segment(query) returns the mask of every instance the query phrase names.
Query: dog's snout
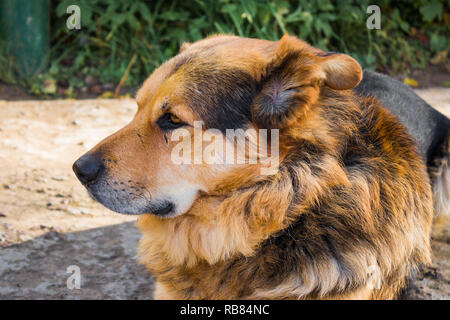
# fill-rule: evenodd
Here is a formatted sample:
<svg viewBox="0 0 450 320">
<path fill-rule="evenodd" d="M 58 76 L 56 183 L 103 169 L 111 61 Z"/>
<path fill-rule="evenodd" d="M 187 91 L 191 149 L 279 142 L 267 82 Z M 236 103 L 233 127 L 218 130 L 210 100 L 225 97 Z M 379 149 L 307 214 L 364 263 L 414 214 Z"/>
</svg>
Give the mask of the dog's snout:
<svg viewBox="0 0 450 320">
<path fill-rule="evenodd" d="M 76 161 L 73 165 L 73 170 L 80 181 L 85 184 L 95 181 L 104 167 L 102 161 L 101 157 L 96 154 L 85 154 Z"/>
</svg>

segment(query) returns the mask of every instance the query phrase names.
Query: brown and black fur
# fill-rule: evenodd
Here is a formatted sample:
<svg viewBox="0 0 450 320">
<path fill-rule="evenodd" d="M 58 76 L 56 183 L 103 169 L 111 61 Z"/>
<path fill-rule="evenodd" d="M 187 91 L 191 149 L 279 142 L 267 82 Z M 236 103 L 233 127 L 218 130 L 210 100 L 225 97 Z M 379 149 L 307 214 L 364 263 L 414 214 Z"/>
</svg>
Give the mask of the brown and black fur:
<svg viewBox="0 0 450 320">
<path fill-rule="evenodd" d="M 394 299 L 404 286 L 406 278 L 421 265 L 430 263 L 430 234 L 433 212 L 432 192 L 426 169 L 407 130 L 374 98 L 357 96 L 352 90 L 361 80 L 362 72 L 355 60 L 343 54 L 325 53 L 293 37 L 286 36 L 275 42 L 227 36 L 214 36 L 193 44 L 184 45 L 180 54 L 160 67 L 144 84 L 137 95 L 139 111 L 130 124 L 98 145 L 88 153 L 100 159 L 102 168 L 96 180 L 85 184 L 96 199 L 118 212 L 141 213 L 138 223 L 142 236 L 139 246 L 139 259 L 156 278 L 156 299 Z M 226 170 L 204 165 L 177 168 L 167 157 L 173 145 L 161 137 L 169 134 L 157 126 L 168 109 L 189 125 L 193 120 L 203 120 L 206 128 L 218 128 L 221 132 L 230 128 L 275 128 L 280 130 L 280 166 L 277 173 L 269 176 L 259 174 L 260 165 L 242 165 Z M 164 217 L 152 211 L 151 198 L 171 182 L 157 175 L 168 168 L 174 178 L 200 187 L 188 211 Z M 148 211 L 137 204 L 131 206 L 137 193 L 140 199 L 149 199 Z M 133 191 L 133 196 L 119 192 L 113 184 L 127 180 L 120 188 Z M 80 177 L 80 168 L 74 168 Z"/>
<path fill-rule="evenodd" d="M 450 213 L 450 119 L 436 110 L 422 99 L 409 87 L 397 80 L 382 74 L 366 70 L 365 69 L 363 78 L 359 85 L 354 89 L 356 93 L 366 97 L 374 96 L 391 112 L 396 116 L 407 129 L 417 143 L 419 152 L 426 163 L 433 191 L 434 212 L 435 220 L 434 234 L 437 235 L 442 227 L 445 227 Z"/>
</svg>

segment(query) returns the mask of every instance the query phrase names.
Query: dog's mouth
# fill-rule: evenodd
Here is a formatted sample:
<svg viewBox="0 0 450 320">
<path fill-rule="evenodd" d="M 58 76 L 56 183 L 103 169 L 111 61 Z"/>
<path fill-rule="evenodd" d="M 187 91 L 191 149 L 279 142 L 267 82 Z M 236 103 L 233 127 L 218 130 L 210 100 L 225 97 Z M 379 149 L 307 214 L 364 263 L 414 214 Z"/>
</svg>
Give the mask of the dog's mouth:
<svg viewBox="0 0 450 320">
<path fill-rule="evenodd" d="M 172 202 L 166 201 L 164 201 L 164 202 L 156 207 L 151 205 L 145 213 L 150 213 L 160 217 L 167 218 L 172 217 L 175 212 L 175 206 Z"/>
<path fill-rule="evenodd" d="M 144 194 L 136 195 L 138 194 L 129 193 L 126 189 L 114 188 L 114 184 L 111 184 L 107 179 L 95 184 L 85 184 L 86 189 L 93 200 L 100 203 L 105 207 L 119 214 L 133 215 L 150 214 L 163 218 L 169 218 L 176 215 L 176 206 L 172 201 L 166 200 L 151 199 Z"/>
</svg>

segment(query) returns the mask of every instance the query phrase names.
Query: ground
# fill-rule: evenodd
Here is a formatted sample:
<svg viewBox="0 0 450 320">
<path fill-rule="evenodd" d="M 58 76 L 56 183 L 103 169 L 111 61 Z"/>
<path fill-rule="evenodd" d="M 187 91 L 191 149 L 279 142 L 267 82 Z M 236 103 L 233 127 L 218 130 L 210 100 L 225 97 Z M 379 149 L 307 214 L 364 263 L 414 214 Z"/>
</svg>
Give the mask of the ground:
<svg viewBox="0 0 450 320">
<path fill-rule="evenodd" d="M 136 108 L 134 101 L 130 99 L 117 100 L 106 100 L 0 101 L 0 299 L 151 299 L 153 284 L 151 276 L 135 261 L 136 247 L 139 235 L 134 225 L 136 218 L 113 213 L 91 200 L 72 172 L 71 166 L 75 159 L 96 144 L 102 138 L 113 132 L 131 120 Z M 413 299 L 450 299 L 450 237 L 447 229 L 433 240 L 434 264 L 415 279 L 403 297 Z M 416 91 L 428 102 L 448 115 L 450 114 L 450 89 L 432 88 Z M 68 289 L 67 282 L 73 274 L 67 271 L 70 266 L 79 266 L 81 277 L 81 289 Z"/>
</svg>

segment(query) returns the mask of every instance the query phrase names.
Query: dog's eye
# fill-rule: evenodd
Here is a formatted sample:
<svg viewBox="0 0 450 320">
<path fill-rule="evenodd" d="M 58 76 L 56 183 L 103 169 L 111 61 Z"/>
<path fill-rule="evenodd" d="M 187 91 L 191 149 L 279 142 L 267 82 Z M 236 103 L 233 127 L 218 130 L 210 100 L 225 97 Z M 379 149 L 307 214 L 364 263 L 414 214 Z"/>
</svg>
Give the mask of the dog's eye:
<svg viewBox="0 0 450 320">
<path fill-rule="evenodd" d="M 175 115 L 170 113 L 165 113 L 157 120 L 157 124 L 160 128 L 163 131 L 167 131 L 176 129 L 185 125 L 187 124 L 182 121 L 182 120 Z"/>
<path fill-rule="evenodd" d="M 169 121 L 174 124 L 179 124 L 181 121 L 178 117 L 172 114 L 169 114 Z"/>
</svg>

